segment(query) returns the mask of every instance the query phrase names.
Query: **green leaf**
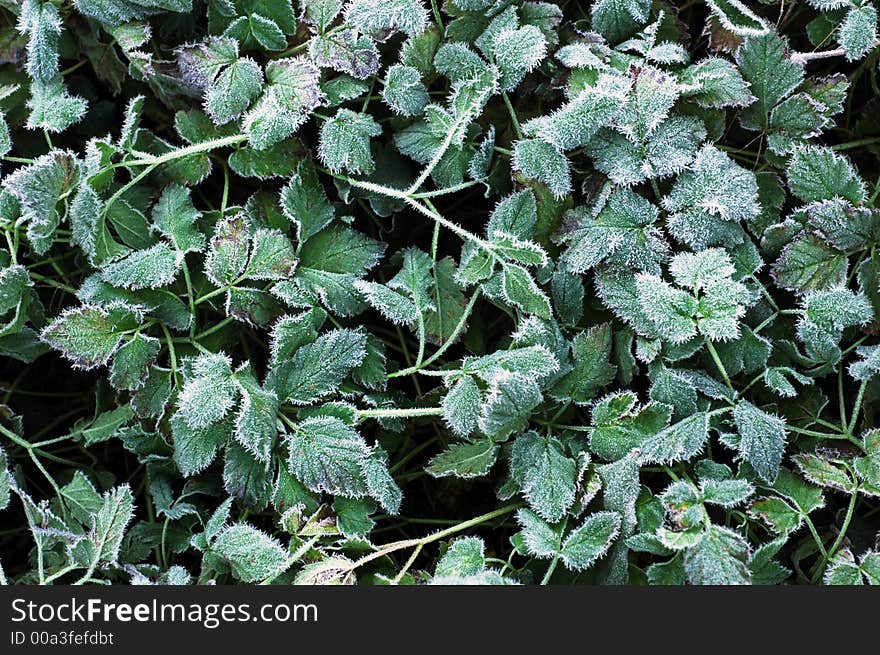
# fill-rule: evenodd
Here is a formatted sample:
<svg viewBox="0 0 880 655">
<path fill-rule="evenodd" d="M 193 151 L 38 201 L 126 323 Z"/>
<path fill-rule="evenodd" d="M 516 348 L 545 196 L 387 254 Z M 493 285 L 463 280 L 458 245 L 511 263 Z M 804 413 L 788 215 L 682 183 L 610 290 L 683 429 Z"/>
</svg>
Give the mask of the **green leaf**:
<svg viewBox="0 0 880 655">
<path fill-rule="evenodd" d="M 574 501 L 576 490 L 576 468 L 575 461 L 564 454 L 562 444 L 555 437 L 543 437 L 531 430 L 521 435 L 515 440 L 511 453 L 510 467 L 512 477 L 518 481 L 523 493 L 529 504 L 541 517 L 550 522 L 558 521 L 563 517 Z"/>
<path fill-rule="evenodd" d="M 326 227 L 335 217 L 335 210 L 327 198 L 326 193 L 318 178 L 316 169 L 311 160 L 304 160 L 298 163 L 295 172 L 281 192 L 281 206 L 285 216 L 289 220 L 296 226 L 297 238 L 300 242 L 305 242 Z"/>
<path fill-rule="evenodd" d="M 109 381 L 116 388 L 132 391 L 143 387 L 151 366 L 155 362 L 162 345 L 158 339 L 137 332 L 135 335 L 119 348 L 113 357 L 113 361 L 109 374 Z"/>
<path fill-rule="evenodd" d="M 857 204 L 865 199 L 864 185 L 852 165 L 845 157 L 834 152 L 831 148 L 820 146 L 805 146 L 795 150 L 786 169 L 788 184 L 792 193 L 805 202 L 809 202 L 842 198 Z"/>
<path fill-rule="evenodd" d="M 348 497 L 365 496 L 368 492 L 363 473 L 363 463 L 369 454 L 369 449 L 361 436 L 353 429 L 335 417 L 316 417 L 300 422 L 288 441 L 289 451 L 288 465 L 292 474 L 310 490 Z"/>
<path fill-rule="evenodd" d="M 294 248 L 289 239 L 280 230 L 258 229 L 252 234 L 252 244 L 250 257 L 244 275 L 253 280 L 274 280 L 285 279 L 291 276 L 297 264 L 297 260 Z"/>
<path fill-rule="evenodd" d="M 860 59 L 874 48 L 877 35 L 877 11 L 873 4 L 865 0 L 861 0 L 857 6 L 852 6 L 837 33 L 837 40 L 846 53 L 846 59 L 852 61 Z"/>
<path fill-rule="evenodd" d="M 318 155 L 327 167 L 335 173 L 342 171 L 357 174 L 367 174 L 372 172 L 375 166 L 370 147 L 370 138 L 381 135 L 382 131 L 381 126 L 368 115 L 341 108 L 332 119 L 324 122 L 321 128 Z"/>
<path fill-rule="evenodd" d="M 750 463 L 761 478 L 771 484 L 777 477 L 783 452 L 784 453 L 786 428 L 784 420 L 776 416 L 766 413 L 747 401 L 740 401 L 733 409 L 734 420 L 740 435 L 739 449 L 743 458 Z"/>
<path fill-rule="evenodd" d="M 528 178 L 536 180 L 547 185 L 554 197 L 560 199 L 570 192 L 572 187 L 569 163 L 565 155 L 548 142 L 540 139 L 517 141 L 514 147 L 514 153 L 512 162 L 514 169 Z"/>
<path fill-rule="evenodd" d="M 169 239 L 176 249 L 181 252 L 202 251 L 205 245 L 204 235 L 198 230 L 197 223 L 201 217 L 201 212 L 195 209 L 190 196 L 190 191 L 184 187 L 173 184 L 164 189 L 152 210 L 152 221 L 160 233 Z"/>
<path fill-rule="evenodd" d="M 598 0 L 592 5 L 591 12 L 593 28 L 609 41 L 613 43 L 619 42 L 635 33 L 639 28 L 647 24 L 650 16 L 651 4 L 649 0 Z"/>
<path fill-rule="evenodd" d="M 211 550 L 228 562 L 235 578 L 243 582 L 252 583 L 276 576 L 284 571 L 288 565 L 287 554 L 279 542 L 257 529 L 245 524 L 238 524 L 226 527 L 214 539 Z"/>
<path fill-rule="evenodd" d="M 569 399 L 576 404 L 585 404 L 594 398 L 600 389 L 610 383 L 616 374 L 618 368 L 610 363 L 612 330 L 610 323 L 603 323 L 575 335 L 571 342 L 572 369 L 561 378 L 553 387 L 550 392 L 553 397 L 559 399 Z"/>
<path fill-rule="evenodd" d="M 559 553 L 562 537 L 560 527 L 552 526 L 545 522 L 533 511 L 527 508 L 517 510 L 517 521 L 522 529 L 521 533 L 527 552 L 536 557 L 545 559 L 553 557 Z"/>
<path fill-rule="evenodd" d="M 528 424 L 528 419 L 532 412 L 542 400 L 542 395 L 534 379 L 517 373 L 499 372 L 492 381 L 478 421 L 480 429 L 495 441 L 503 441 L 512 434 L 524 430 Z"/>
<path fill-rule="evenodd" d="M 831 246 L 827 241 L 814 234 L 809 233 L 794 240 L 786 247 L 772 267 L 772 274 L 777 285 L 782 288 L 798 291 L 821 290 L 835 288 L 844 283 L 848 270 L 848 259 L 846 254 Z"/>
<path fill-rule="evenodd" d="M 236 371 L 234 381 L 241 394 L 240 408 L 235 418 L 234 438 L 258 460 L 265 462 L 269 461 L 277 432 L 277 421 L 278 399 L 274 392 L 262 388 L 249 371 Z"/>
<path fill-rule="evenodd" d="M 214 461 L 218 449 L 225 444 L 229 437 L 231 432 L 229 424 L 224 422 L 210 424 L 205 427 L 192 428 L 182 414 L 177 413 L 171 419 L 172 432 L 174 437 L 174 462 L 183 475 L 188 476 L 198 473 L 206 468 Z"/>
<path fill-rule="evenodd" d="M 432 458 L 425 470 L 434 477 L 445 477 L 452 476 L 465 479 L 479 477 L 486 475 L 494 464 L 497 458 L 499 447 L 492 439 L 482 439 L 478 441 L 454 443 L 445 450 Z"/>
<path fill-rule="evenodd" d="M 604 511 L 594 513 L 587 517 L 583 524 L 575 529 L 565 538 L 560 551 L 560 556 L 564 564 L 570 569 L 577 571 L 585 570 L 607 553 L 612 543 L 619 533 L 621 526 L 621 518 L 617 512 Z"/>
<path fill-rule="evenodd" d="M 305 405 L 334 392 L 353 368 L 359 365 L 366 355 L 366 335 L 362 332 L 345 329 L 341 329 L 328 332 L 320 336 L 315 342 L 304 345 L 297 350 L 292 358 L 282 361 L 271 371 L 268 382 L 278 395 L 280 400 L 299 405 Z"/>
<path fill-rule="evenodd" d="M 126 305 L 112 304 L 105 308 L 89 305 L 69 309 L 61 314 L 41 332 L 41 339 L 71 360 L 75 367 L 88 369 L 106 364 L 124 339 L 124 334 L 135 329 L 139 322 L 139 316 Z"/>
<path fill-rule="evenodd" d="M 685 551 L 684 560 L 685 570 L 690 583 L 696 585 L 744 585 L 751 584 L 751 574 L 746 564 L 749 553 L 748 543 L 737 533 L 721 526 L 710 525 L 699 543 Z"/>
<path fill-rule="evenodd" d="M 533 314 L 545 319 L 549 319 L 553 315 L 549 299 L 542 289 L 538 286 L 528 271 L 518 264 L 506 263 L 502 270 L 502 286 L 505 300 L 528 314 Z"/>
<path fill-rule="evenodd" d="M 354 281 L 377 264 L 385 245 L 343 225 L 331 225 L 310 238 L 300 250 L 300 261 L 296 275 L 296 285 L 316 295 L 334 313 L 345 316 L 355 314 L 363 308 L 361 297 L 353 285 Z M 275 293 L 282 296 L 276 284 Z"/>
<path fill-rule="evenodd" d="M 635 448 L 641 448 L 642 444 L 665 428 L 670 421 L 670 409 L 663 404 L 651 403 L 640 406 L 636 394 L 629 392 L 623 392 L 606 396 L 597 402 L 592 411 L 592 430 L 590 434 L 590 449 L 604 460 L 615 461 L 625 456 Z"/>
<path fill-rule="evenodd" d="M 789 95 L 800 85 L 804 78 L 803 68 L 795 63 L 786 55 L 788 48 L 786 41 L 771 30 L 763 34 L 749 37 L 736 53 L 736 61 L 745 80 L 749 83 L 751 93 L 758 99 L 740 113 L 740 122 L 748 129 L 760 131 L 767 127 L 770 113 L 774 106 Z"/>
<path fill-rule="evenodd" d="M 453 383 L 442 402 L 444 420 L 453 432 L 459 436 L 467 436 L 475 429 L 480 412 L 481 393 L 472 376 L 465 375 L 460 377 Z"/>
</svg>

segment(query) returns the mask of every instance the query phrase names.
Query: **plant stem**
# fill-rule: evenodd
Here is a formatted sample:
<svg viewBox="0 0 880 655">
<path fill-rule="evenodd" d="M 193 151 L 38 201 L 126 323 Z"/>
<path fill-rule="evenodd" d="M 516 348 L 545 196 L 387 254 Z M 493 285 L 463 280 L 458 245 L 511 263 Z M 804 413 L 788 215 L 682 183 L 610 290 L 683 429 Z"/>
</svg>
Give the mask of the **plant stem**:
<svg viewBox="0 0 880 655">
<path fill-rule="evenodd" d="M 348 568 L 347 575 L 368 562 L 373 561 L 398 550 L 414 547 L 422 547 L 496 518 L 503 516 L 524 506 L 523 502 L 518 502 L 501 507 L 493 511 L 468 520 L 427 536 L 420 538 L 404 540 L 385 545 L 378 550 L 355 561 Z"/>
<path fill-rule="evenodd" d="M 440 407 L 432 408 L 403 408 L 381 409 L 374 409 L 356 410 L 356 413 L 359 418 L 372 418 L 395 417 L 405 418 L 405 417 L 428 416 L 433 416 L 442 415 L 444 409 Z"/>
</svg>

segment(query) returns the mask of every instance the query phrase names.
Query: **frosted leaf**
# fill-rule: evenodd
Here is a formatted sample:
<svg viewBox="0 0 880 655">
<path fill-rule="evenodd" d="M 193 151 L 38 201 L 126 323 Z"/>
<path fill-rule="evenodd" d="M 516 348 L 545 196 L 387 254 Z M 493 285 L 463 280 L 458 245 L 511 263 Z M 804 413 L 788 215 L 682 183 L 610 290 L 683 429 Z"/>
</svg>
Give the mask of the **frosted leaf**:
<svg viewBox="0 0 880 655">
<path fill-rule="evenodd" d="M 523 128 L 528 135 L 533 135 L 554 145 L 561 150 L 568 150 L 587 145 L 600 128 L 608 125 L 622 116 L 632 82 L 629 78 L 617 75 L 608 75 L 602 74 L 594 86 L 586 88 L 570 101 L 554 112 L 525 124 Z"/>
<path fill-rule="evenodd" d="M 24 0 L 21 5 L 17 26 L 18 31 L 28 35 L 26 69 L 28 76 L 33 80 L 47 82 L 53 79 L 59 72 L 59 40 L 63 27 L 58 7 L 51 2 L 42 0 Z"/>
<path fill-rule="evenodd" d="M 345 21 L 362 33 L 371 34 L 376 34 L 384 38 L 396 31 L 400 31 L 412 37 L 421 32 L 426 28 L 428 20 L 428 12 L 420 0 L 350 0 L 345 9 Z"/>
<path fill-rule="evenodd" d="M 486 475 L 497 460 L 499 446 L 488 437 L 477 441 L 453 443 L 448 448 L 431 459 L 425 471 L 434 477 L 446 477 L 453 476 L 458 478 L 469 479 Z"/>
<path fill-rule="evenodd" d="M 750 551 L 748 542 L 737 533 L 730 529 L 715 525 L 711 525 L 697 545 L 686 550 L 684 563 L 689 583 L 696 585 L 744 585 L 751 584 L 751 574 L 746 564 Z"/>
<path fill-rule="evenodd" d="M 678 286 L 698 291 L 714 287 L 730 278 L 735 272 L 735 268 L 727 252 L 721 249 L 714 248 L 697 253 L 681 253 L 673 258 L 670 264 L 669 271 Z"/>
<path fill-rule="evenodd" d="M 357 113 L 347 109 L 340 109 L 332 120 L 325 121 L 321 128 L 318 155 L 327 167 L 334 172 L 346 171 L 357 174 L 372 172 L 375 166 L 370 148 L 370 138 L 378 136 L 382 133 L 381 127 L 367 114 Z"/>
<path fill-rule="evenodd" d="M 318 68 L 304 57 L 271 60 L 266 66 L 265 72 L 267 83 L 259 100 L 244 116 L 242 125 L 249 138 L 249 142 L 256 148 L 264 149 L 290 136 L 305 122 L 310 112 L 323 103 L 326 99 L 318 84 L 320 74 Z"/>
<path fill-rule="evenodd" d="M 267 383 L 277 394 L 280 400 L 298 405 L 306 405 L 335 391 L 352 369 L 359 365 L 366 355 L 366 336 L 363 332 L 346 329 L 337 329 L 324 334 L 312 343 L 304 345 L 297 350 L 292 358 L 279 362 L 278 366 L 271 370 Z"/>
<path fill-rule="evenodd" d="M 644 442 L 667 426 L 670 419 L 669 407 L 655 402 L 639 406 L 637 396 L 630 391 L 607 395 L 593 406 L 591 421 L 593 429 L 590 435 L 590 450 L 604 460 L 615 461 L 625 456 L 635 448 L 641 449 Z"/>
<path fill-rule="evenodd" d="M 499 85 L 502 91 L 511 91 L 520 83 L 525 75 L 536 67 L 546 56 L 546 41 L 540 29 L 530 24 L 516 29 L 502 31 L 495 36 L 492 43 L 492 49 L 494 60 L 502 75 Z"/>
<path fill-rule="evenodd" d="M 549 319 L 552 314 L 549 298 L 537 284 L 530 273 L 523 267 L 516 264 L 506 263 L 502 270 L 502 291 L 505 301 L 517 307 L 527 314 L 534 314 L 542 318 Z"/>
<path fill-rule="evenodd" d="M 710 57 L 688 67 L 679 74 L 679 80 L 682 85 L 682 94 L 686 97 L 690 98 L 700 106 L 718 108 L 747 106 L 756 100 L 750 90 L 750 85 L 745 81 L 737 68 L 729 61 L 716 57 Z"/>
<path fill-rule="evenodd" d="M 642 68 L 633 68 L 629 74 L 635 79 L 623 112 L 617 117 L 616 128 L 635 143 L 640 143 L 647 139 L 668 116 L 671 109 L 681 92 L 675 78 L 655 68 L 646 66 Z"/>
<path fill-rule="evenodd" d="M 309 55 L 318 66 L 332 68 L 340 72 L 346 73 L 358 79 L 366 79 L 378 72 L 380 64 L 378 50 L 375 42 L 370 37 L 358 33 L 354 30 L 344 30 L 340 32 L 330 33 L 316 37 L 309 42 Z"/>
<path fill-rule="evenodd" d="M 421 80 L 421 74 L 414 68 L 396 64 L 388 68 L 385 80 L 385 87 L 383 91 L 383 98 L 393 111 L 405 116 L 411 116 L 419 114 L 429 102 L 429 97 L 426 89 Z"/>
<path fill-rule="evenodd" d="M 475 375 L 485 382 L 491 382 L 499 372 L 517 373 L 539 379 L 544 378 L 558 371 L 560 366 L 558 361 L 551 351 L 541 343 L 536 345 L 499 350 L 481 357 L 466 357 L 462 363 L 462 371 Z"/>
<path fill-rule="evenodd" d="M 760 214 L 761 208 L 758 202 L 757 183 L 753 173 L 736 165 L 729 156 L 711 145 L 707 145 L 697 153 L 690 167 L 679 176 L 668 195 L 662 199 L 663 206 L 670 214 L 670 228 L 675 238 L 687 244 L 701 245 L 706 243 L 706 235 L 700 230 L 703 225 L 721 222 L 734 222 L 747 221 Z"/>
<path fill-rule="evenodd" d="M 109 374 L 109 381 L 116 388 L 132 391 L 143 387 L 149 373 L 150 367 L 155 361 L 161 348 L 161 342 L 157 339 L 137 332 L 126 343 L 119 347 L 113 357 L 113 361 Z"/>
<path fill-rule="evenodd" d="M 761 479 L 772 484 L 777 477 L 785 445 L 786 425 L 782 419 L 763 411 L 747 401 L 740 401 L 734 408 L 733 415 L 740 437 L 739 450 L 743 458 L 751 464 Z"/>
<path fill-rule="evenodd" d="M 658 126 L 654 132 L 644 142 L 634 143 L 616 130 L 605 128 L 600 130 L 586 147 L 586 151 L 594 161 L 594 166 L 618 184 L 628 186 L 642 182 L 650 178 L 662 179 L 681 172 L 690 164 L 698 148 L 706 138 L 706 131 L 701 119 L 673 115 Z"/>
<path fill-rule="evenodd" d="M 135 328 L 140 322 L 140 316 L 129 307 L 118 303 L 109 305 L 105 308 L 89 305 L 68 309 L 42 330 L 40 338 L 73 362 L 75 367 L 89 369 L 107 363 L 122 342 L 126 332 Z"/>
<path fill-rule="evenodd" d="M 568 161 L 565 155 L 554 147 L 551 143 L 538 139 L 516 141 L 512 163 L 515 170 L 520 172 L 525 176 L 543 182 L 557 199 L 563 197 L 571 191 L 571 175 Z"/>
<path fill-rule="evenodd" d="M 289 439 L 289 467 L 292 474 L 310 490 L 348 497 L 366 496 L 367 490 L 363 475 L 363 463 L 369 454 L 369 449 L 361 436 L 353 429 L 334 417 L 315 417 L 301 422 Z"/>
<path fill-rule="evenodd" d="M 308 22 L 316 27 L 321 34 L 330 26 L 341 11 L 343 7 L 343 0 L 305 0 L 301 3 L 304 13 L 304 17 Z"/>
<path fill-rule="evenodd" d="M 360 293 L 368 304 L 379 312 L 388 320 L 397 325 L 411 325 L 416 322 L 419 312 L 415 304 L 409 297 L 382 284 L 361 280 L 356 280 L 353 285 Z"/>
<path fill-rule="evenodd" d="M 479 418 L 479 426 L 482 431 L 496 441 L 503 441 L 512 434 L 525 429 L 532 411 L 542 400 L 542 395 L 534 379 L 515 373 L 503 373 L 499 372 L 492 381 Z"/>
<path fill-rule="evenodd" d="M 759 35 L 769 32 L 770 28 L 766 21 L 753 12 L 746 4 L 737 0 L 707 0 L 710 10 L 724 28 L 739 36 Z"/>
<path fill-rule="evenodd" d="M 649 318 L 660 335 L 673 343 L 683 343 L 697 334 L 697 330 L 693 318 L 697 308 L 696 301 L 692 295 L 674 288 L 669 284 L 656 276 L 648 274 L 639 274 L 636 279 L 637 293 L 642 312 Z"/>
<path fill-rule="evenodd" d="M 30 129 L 43 129 L 52 133 L 62 132 L 85 116 L 88 104 L 84 98 L 70 94 L 59 76 L 47 81 L 34 80 L 30 86 L 31 95 L 27 102 L 27 106 L 30 110 L 26 125 Z"/>
<path fill-rule="evenodd" d="M 251 372 L 243 369 L 235 372 L 234 381 L 240 393 L 240 406 L 235 418 L 233 437 L 258 460 L 265 462 L 269 462 L 277 431 L 276 423 L 277 419 L 278 399 L 274 392 L 262 388 Z"/>
<path fill-rule="evenodd" d="M 853 4 L 837 33 L 837 40 L 846 53 L 846 59 L 852 61 L 862 58 L 874 47 L 877 35 L 877 10 L 869 0 L 861 0 L 857 4 Z"/>
<path fill-rule="evenodd" d="M 605 260 L 637 270 L 659 271 L 658 265 L 666 258 L 668 248 L 662 238 L 662 234 L 653 226 L 659 215 L 658 209 L 643 197 L 627 189 L 618 189 L 612 193 L 607 202 L 596 215 L 584 207 L 572 210 L 565 219 L 575 226 L 563 234 L 563 240 L 568 246 L 560 260 L 571 273 L 584 273 Z"/>
<path fill-rule="evenodd" d="M 789 187 L 792 193 L 805 202 L 809 202 L 842 198 L 857 204 L 865 199 L 865 191 L 864 184 L 847 158 L 834 152 L 831 148 L 820 146 L 805 146 L 796 149 L 791 157 L 786 173 Z"/>
<path fill-rule="evenodd" d="M 560 520 L 574 501 L 576 490 L 576 468 L 574 460 L 564 454 L 562 445 L 555 437 L 543 437 L 531 430 L 519 436 L 513 444 L 510 463 L 512 477 L 518 481 L 523 493 L 529 504 L 543 519 L 553 522 Z"/>
<path fill-rule="evenodd" d="M 650 0 L 598 0 L 592 4 L 591 10 L 592 24 L 593 28 L 609 41 L 613 43 L 618 42 L 631 35 L 648 22 L 650 17 L 651 5 Z"/>
<path fill-rule="evenodd" d="M 222 419 L 232 409 L 238 392 L 232 377 L 231 360 L 223 354 L 202 354 L 191 360 L 189 367 L 190 373 L 187 377 L 178 398 L 177 414 L 183 418 L 191 429 L 203 428 Z"/>
<path fill-rule="evenodd" d="M 464 375 L 457 379 L 452 385 L 442 401 L 443 415 L 444 421 L 456 435 L 464 437 L 470 434 L 475 428 L 479 417 L 482 395 L 479 388 L 471 375 Z"/>
<path fill-rule="evenodd" d="M 101 275 L 106 282 L 115 286 L 134 290 L 167 286 L 174 281 L 182 265 L 183 258 L 181 253 L 172 249 L 164 243 L 158 243 L 150 248 L 143 250 L 134 251 L 123 258 L 103 265 L 101 269 Z"/>
<path fill-rule="evenodd" d="M 788 98 L 775 106 L 771 112 L 767 128 L 768 146 L 772 152 L 779 154 L 788 154 L 800 146 L 808 139 L 818 136 L 831 121 L 824 115 L 825 106 L 805 93 L 799 93 Z"/>
<path fill-rule="evenodd" d="M 608 511 L 601 511 L 588 516 L 584 523 L 570 532 L 562 544 L 560 552 L 561 558 L 566 567 L 575 571 L 585 570 L 607 553 L 612 543 L 619 533 L 621 528 L 621 515 L 616 512 Z"/>
<path fill-rule="evenodd" d="M 249 58 L 243 58 L 237 60 L 225 68 L 209 87 L 205 96 L 205 110 L 211 117 L 215 124 L 222 125 L 240 116 L 248 107 L 253 99 L 259 94 L 262 87 L 262 72 L 256 62 Z"/>
<path fill-rule="evenodd" d="M 257 529 L 245 524 L 238 524 L 227 527 L 217 535 L 212 545 L 212 551 L 229 562 L 234 578 L 246 583 L 254 583 L 279 574 L 287 568 L 287 554 L 279 542 Z"/>
<path fill-rule="evenodd" d="M 522 239 L 529 239 L 533 237 L 537 218 L 537 207 L 534 194 L 530 190 L 526 189 L 507 196 L 498 202 L 489 218 L 486 233 L 490 240 L 494 238 L 496 231 L 516 236 Z"/>
</svg>

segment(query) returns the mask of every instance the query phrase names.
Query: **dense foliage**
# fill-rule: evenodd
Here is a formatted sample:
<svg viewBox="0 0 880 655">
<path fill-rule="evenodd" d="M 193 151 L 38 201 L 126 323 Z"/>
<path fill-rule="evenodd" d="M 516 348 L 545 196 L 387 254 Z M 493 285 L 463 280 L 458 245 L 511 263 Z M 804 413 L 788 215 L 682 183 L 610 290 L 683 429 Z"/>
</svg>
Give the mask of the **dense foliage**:
<svg viewBox="0 0 880 655">
<path fill-rule="evenodd" d="M 876 9 L 870 0 L 563 1 L 477 0 L 217 0 L 0 0 L 0 152 L 2 159 L 0 282 L 0 445 L 0 580 L 15 583 L 446 583 L 855 584 L 880 582 L 880 428 L 875 410 L 880 392 L 880 180 L 880 110 Z"/>
</svg>

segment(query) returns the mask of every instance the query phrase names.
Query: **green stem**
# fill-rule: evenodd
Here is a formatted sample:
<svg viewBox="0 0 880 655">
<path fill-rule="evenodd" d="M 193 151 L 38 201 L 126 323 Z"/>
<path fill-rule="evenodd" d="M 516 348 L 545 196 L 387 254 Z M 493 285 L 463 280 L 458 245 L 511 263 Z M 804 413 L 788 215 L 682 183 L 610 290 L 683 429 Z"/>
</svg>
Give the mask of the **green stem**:
<svg viewBox="0 0 880 655">
<path fill-rule="evenodd" d="M 505 515 L 522 507 L 524 503 L 518 502 L 501 507 L 493 511 L 471 519 L 424 537 L 404 540 L 385 545 L 376 551 L 357 560 L 348 567 L 348 575 L 358 568 L 365 564 L 402 549 L 424 546 L 451 536 L 475 526 Z"/>
<path fill-rule="evenodd" d="M 404 408 L 382 409 L 374 409 L 356 410 L 356 413 L 359 418 L 373 418 L 396 417 L 404 418 L 409 417 L 442 415 L 444 409 L 440 407 L 432 408 Z"/>
<path fill-rule="evenodd" d="M 850 422 L 847 431 L 847 435 L 853 435 L 859 416 L 866 388 L 868 384 L 868 380 L 863 380 L 860 385 L 852 412 Z"/>
<path fill-rule="evenodd" d="M 725 383 L 731 390 L 734 390 L 731 381 L 723 364 L 716 350 L 710 340 L 706 337 L 705 343 L 709 352 Z"/>
</svg>

